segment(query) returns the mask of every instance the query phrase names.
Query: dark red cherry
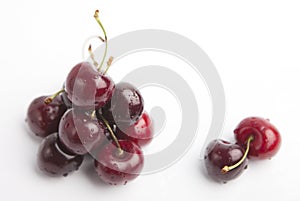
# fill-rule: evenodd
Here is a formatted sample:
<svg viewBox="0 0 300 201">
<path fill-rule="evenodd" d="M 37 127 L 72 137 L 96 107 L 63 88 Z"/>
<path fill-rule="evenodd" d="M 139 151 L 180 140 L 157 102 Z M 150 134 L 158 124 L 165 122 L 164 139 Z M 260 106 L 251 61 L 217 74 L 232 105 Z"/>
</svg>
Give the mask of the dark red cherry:
<svg viewBox="0 0 300 201">
<path fill-rule="evenodd" d="M 250 136 L 254 136 L 250 146 L 250 150 L 248 154 L 249 158 L 264 159 L 273 157 L 278 151 L 280 147 L 281 143 L 281 137 L 279 131 L 275 127 L 275 126 L 271 124 L 269 120 L 259 117 L 250 117 L 246 118 L 240 122 L 234 131 L 237 142 L 241 145 L 245 147 L 247 142 L 247 140 Z"/>
<path fill-rule="evenodd" d="M 95 163 L 95 167 L 99 177 L 105 182 L 112 185 L 124 185 L 128 182 L 134 179 L 139 175 L 142 170 L 144 162 L 144 159 L 142 151 L 138 145 L 131 141 L 125 140 L 119 140 L 120 148 L 121 146 L 122 151 L 113 143 L 109 143 L 102 148 L 96 158 Z"/>
<path fill-rule="evenodd" d="M 129 127 L 123 131 L 119 128 L 117 128 L 116 132 L 116 136 L 120 139 L 127 139 L 133 141 L 140 146 L 143 146 L 148 144 L 152 141 L 153 135 L 153 126 L 152 121 L 148 114 L 145 112 L 144 112 L 139 120 Z"/>
<path fill-rule="evenodd" d="M 46 98 L 49 98 L 46 96 L 42 96 L 33 100 L 29 106 L 27 113 L 27 117 L 26 120 L 31 131 L 40 137 L 45 137 L 49 135 L 58 131 L 58 128 L 59 122 L 61 118 L 67 109 L 67 108 L 63 102 L 61 96 L 56 96 L 51 102 L 47 104 L 44 102 Z"/>
<path fill-rule="evenodd" d="M 245 154 L 247 154 L 242 146 L 236 144 L 232 144 L 226 141 L 218 139 L 211 142 L 208 146 L 205 153 L 205 164 L 207 171 L 208 175 L 213 179 L 217 181 L 226 183 L 226 182 L 235 178 L 239 176 L 247 166 L 247 159 Z"/>
<path fill-rule="evenodd" d="M 143 111 L 144 107 L 144 102 L 139 90 L 129 83 L 122 82 L 117 84 L 116 84 L 114 93 L 111 99 L 102 109 L 102 114 L 109 122 L 113 122 L 114 123 L 119 127 L 125 128 L 129 125 L 131 125 L 135 123 L 140 117 Z"/>
<path fill-rule="evenodd" d="M 59 127 L 59 139 L 65 146 L 68 150 L 75 154 L 83 155 L 89 152 L 93 149 L 102 144 L 102 143 L 105 138 L 105 134 L 106 130 L 104 125 L 95 117 L 87 113 L 84 113 L 80 111 L 78 112 L 74 109 L 70 109 L 65 113 L 60 122 Z"/>
<path fill-rule="evenodd" d="M 83 159 L 83 156 L 77 155 L 73 155 L 64 150 L 66 149 L 58 143 L 58 138 L 57 133 L 54 133 L 44 138 L 39 148 L 37 157 L 38 163 L 40 170 L 49 175 L 54 176 L 66 176 L 70 173 L 74 171 L 79 170 L 78 169 L 82 163 Z"/>
<path fill-rule="evenodd" d="M 99 72 L 94 68 L 92 64 L 88 62 L 81 62 L 74 67 L 70 72 L 67 77 L 65 85 L 66 85 L 66 89 L 65 89 L 69 99 L 75 106 L 87 109 L 98 109 L 107 103 L 111 98 L 114 91 L 114 83 L 110 77 L 106 76 Z"/>
</svg>

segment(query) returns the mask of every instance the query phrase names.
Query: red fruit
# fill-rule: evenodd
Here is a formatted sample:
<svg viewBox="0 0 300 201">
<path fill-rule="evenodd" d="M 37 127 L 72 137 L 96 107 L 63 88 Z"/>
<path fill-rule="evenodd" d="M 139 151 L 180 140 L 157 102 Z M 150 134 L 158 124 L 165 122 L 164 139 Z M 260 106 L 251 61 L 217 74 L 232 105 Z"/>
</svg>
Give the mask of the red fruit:
<svg viewBox="0 0 300 201">
<path fill-rule="evenodd" d="M 258 117 L 250 117 L 243 120 L 239 123 L 237 127 L 234 131 L 237 143 L 245 147 L 250 136 L 253 136 L 253 140 L 251 141 L 250 148 L 248 156 L 249 158 L 264 159 L 273 157 L 278 151 L 280 147 L 281 143 L 281 137 L 279 131 L 266 119 Z"/>
<path fill-rule="evenodd" d="M 144 159 L 142 151 L 138 145 L 131 141 L 125 140 L 120 140 L 119 144 L 122 151 L 113 143 L 109 143 L 101 149 L 95 161 L 95 167 L 99 177 L 105 182 L 112 185 L 125 185 L 127 182 L 136 178 L 142 170 L 144 162 Z"/>
<path fill-rule="evenodd" d="M 105 105 L 111 98 L 115 87 L 114 83 L 111 78 L 108 77 L 99 72 L 88 62 L 82 62 L 73 67 L 73 68 L 68 75 L 65 83 L 66 87 L 66 92 L 70 101 L 76 106 L 86 109 L 98 109 Z"/>
<path fill-rule="evenodd" d="M 119 128 L 117 128 L 116 134 L 118 138 L 123 139 L 127 139 L 133 141 L 140 146 L 143 146 L 148 144 L 152 141 L 153 135 L 153 126 L 152 121 L 148 114 L 144 112 L 139 120 L 129 127 L 123 131 Z"/>
<path fill-rule="evenodd" d="M 49 135 L 58 131 L 58 128 L 59 122 L 64 113 L 67 109 L 66 105 L 63 102 L 61 96 L 58 96 L 54 98 L 51 102 L 47 104 L 44 102 L 47 97 L 48 99 L 48 96 L 42 96 L 33 100 L 30 105 L 27 112 L 27 116 L 26 120 L 31 131 L 37 135 L 38 136 L 43 138 Z"/>
<path fill-rule="evenodd" d="M 144 106 L 144 101 L 140 92 L 138 89 L 129 83 L 123 82 L 119 82 L 121 83 L 116 84 L 114 93 L 110 101 L 102 108 L 101 113 L 105 119 L 107 119 L 111 123 L 115 123 L 119 127 L 125 128 L 130 125 L 134 124 L 140 117 L 143 112 Z"/>
<path fill-rule="evenodd" d="M 105 126 L 95 117 L 94 119 L 91 115 L 80 112 L 77 112 L 73 109 L 69 109 L 63 116 L 60 122 L 59 127 L 59 138 L 62 144 L 72 153 L 82 155 L 87 153 L 91 151 L 95 148 L 102 144 L 105 138 L 105 133 L 106 131 Z"/>
<path fill-rule="evenodd" d="M 42 171 L 48 175 L 53 176 L 66 176 L 70 173 L 77 170 L 81 165 L 83 161 L 84 156 L 70 154 L 67 150 L 66 152 L 65 149 L 59 142 L 58 138 L 57 133 L 54 133 L 43 139 L 43 140 L 39 148 L 37 157 L 38 165 L 41 171 Z"/>
<path fill-rule="evenodd" d="M 245 154 L 247 154 L 242 146 L 236 144 L 232 144 L 229 142 L 219 139 L 218 139 L 211 142 L 206 149 L 205 156 L 204 161 L 205 159 L 205 166 L 207 170 L 208 175 L 214 180 L 226 183 L 228 181 L 236 178 L 246 169 L 248 161 Z"/>
</svg>

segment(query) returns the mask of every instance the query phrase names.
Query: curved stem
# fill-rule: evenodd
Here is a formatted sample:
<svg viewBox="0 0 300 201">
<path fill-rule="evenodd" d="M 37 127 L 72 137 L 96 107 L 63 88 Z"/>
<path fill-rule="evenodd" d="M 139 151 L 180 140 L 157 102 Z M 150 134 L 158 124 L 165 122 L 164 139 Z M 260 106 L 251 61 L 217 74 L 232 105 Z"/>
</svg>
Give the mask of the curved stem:
<svg viewBox="0 0 300 201">
<path fill-rule="evenodd" d="M 116 144 L 118 148 L 120 156 L 123 152 L 123 151 L 119 143 L 117 138 L 114 133 L 107 120 L 100 114 L 99 115 L 108 129 L 111 135 L 111 136 Z"/>
<path fill-rule="evenodd" d="M 253 136 L 250 136 L 247 141 L 247 147 L 243 156 L 237 163 L 231 166 L 224 166 L 221 171 L 225 174 L 225 173 L 229 172 L 229 171 L 234 169 L 241 165 L 247 157 L 248 153 L 249 153 L 250 145 L 251 141 L 254 139 Z"/>
<path fill-rule="evenodd" d="M 102 67 L 106 57 L 107 53 L 108 46 L 107 39 L 107 35 L 104 27 L 101 22 L 99 18 L 99 10 L 96 10 L 94 16 L 95 19 L 100 26 L 102 30 L 104 35 L 105 49 L 103 57 L 101 62 L 99 66 L 98 67 L 98 71 L 100 71 Z"/>
<path fill-rule="evenodd" d="M 64 88 L 63 90 L 62 88 L 61 90 L 57 92 L 51 96 L 47 97 L 44 101 L 45 104 L 50 104 L 53 100 L 54 99 L 60 94 L 63 92 L 65 92 Z"/>
</svg>

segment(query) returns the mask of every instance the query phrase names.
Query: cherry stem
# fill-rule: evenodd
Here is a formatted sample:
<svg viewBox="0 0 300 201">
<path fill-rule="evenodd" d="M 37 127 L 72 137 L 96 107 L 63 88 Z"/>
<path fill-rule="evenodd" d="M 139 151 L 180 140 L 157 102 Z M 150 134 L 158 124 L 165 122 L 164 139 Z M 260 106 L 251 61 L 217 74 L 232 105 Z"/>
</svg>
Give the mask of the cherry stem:
<svg viewBox="0 0 300 201">
<path fill-rule="evenodd" d="M 107 61 L 107 65 L 106 69 L 103 74 L 105 75 L 109 69 L 112 64 L 114 58 L 112 56 L 108 58 L 110 59 Z"/>
<path fill-rule="evenodd" d="M 50 96 L 46 98 L 45 97 L 44 103 L 46 104 L 50 104 L 53 100 L 54 99 L 60 94 L 63 92 L 65 92 L 64 88 L 63 90 L 62 88 L 61 90 L 57 92 L 51 96 Z"/>
<path fill-rule="evenodd" d="M 247 141 L 247 147 L 243 156 L 240 161 L 239 161 L 235 164 L 231 166 L 224 166 L 221 171 L 225 174 L 225 173 L 229 172 L 229 171 L 234 169 L 241 165 L 247 157 L 248 153 L 249 153 L 250 145 L 251 141 L 254 139 L 253 136 L 250 136 Z"/>
<path fill-rule="evenodd" d="M 90 115 L 92 119 L 95 119 L 96 117 L 96 110 L 95 110 L 90 114 L 92 115 Z"/>
<path fill-rule="evenodd" d="M 101 62 L 99 66 L 98 67 L 98 71 L 100 72 L 106 57 L 107 53 L 108 44 L 107 43 L 107 35 L 103 25 L 102 24 L 99 18 L 99 10 L 96 10 L 94 16 L 95 19 L 100 26 L 102 30 L 104 35 L 105 49 L 103 57 Z M 101 37 L 99 38 L 103 40 Z"/>
<path fill-rule="evenodd" d="M 94 67 L 95 65 L 97 68 L 99 64 L 96 62 L 95 58 L 93 53 L 91 43 L 88 48 L 88 51 L 91 58 L 93 62 Z"/>
<path fill-rule="evenodd" d="M 112 137 L 118 148 L 120 156 L 122 153 L 123 155 L 123 151 L 119 143 L 117 138 L 114 133 L 107 120 L 100 114 L 99 115 L 108 129 Z"/>
<path fill-rule="evenodd" d="M 89 55 L 93 62 L 93 65 L 97 68 L 98 68 L 98 64 L 99 65 L 97 61 L 96 62 L 95 57 L 92 49 L 92 45 L 90 44 L 88 48 Z M 101 36 L 97 36 L 98 40 L 99 38 L 102 42 L 106 42 L 105 41 Z"/>
</svg>

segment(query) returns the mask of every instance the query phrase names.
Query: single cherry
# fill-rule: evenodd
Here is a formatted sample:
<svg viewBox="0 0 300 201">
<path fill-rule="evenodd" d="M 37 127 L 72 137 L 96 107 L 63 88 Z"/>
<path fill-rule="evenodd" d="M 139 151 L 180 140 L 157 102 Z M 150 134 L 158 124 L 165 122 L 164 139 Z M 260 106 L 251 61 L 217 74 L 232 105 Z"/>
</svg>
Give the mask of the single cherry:
<svg viewBox="0 0 300 201">
<path fill-rule="evenodd" d="M 68 150 L 75 154 L 83 155 L 102 144 L 103 140 L 105 139 L 105 135 L 106 129 L 102 122 L 97 119 L 95 115 L 91 115 L 88 113 L 84 113 L 80 111 L 77 112 L 75 109 L 70 109 L 65 113 L 60 122 L 59 127 L 59 139 L 65 146 Z"/>
<path fill-rule="evenodd" d="M 49 135 L 58 131 L 58 128 L 59 122 L 61 118 L 67 109 L 66 105 L 63 103 L 62 98 L 60 95 L 56 94 L 55 95 L 50 97 L 48 96 L 42 96 L 37 98 L 33 100 L 29 106 L 27 113 L 27 117 L 26 120 L 31 131 L 40 137 L 45 137 Z"/>
<path fill-rule="evenodd" d="M 136 178 L 140 173 L 143 167 L 144 159 L 142 151 L 140 147 L 132 141 L 126 140 L 118 140 L 107 120 L 101 115 L 100 116 L 101 120 L 103 121 L 110 133 L 111 140 L 106 141 L 109 142 L 101 148 L 95 158 L 95 168 L 98 175 L 103 181 L 109 184 L 114 185 L 126 184 L 127 182 Z"/>
<path fill-rule="evenodd" d="M 237 144 L 232 144 L 229 142 L 220 139 L 212 141 L 207 147 L 204 160 L 208 175 L 212 178 L 217 181 L 226 183 L 226 182 L 235 178 L 239 176 L 247 166 L 248 161 L 247 160 L 247 156 L 249 149 L 249 144 L 252 139 L 251 137 L 248 141 L 248 147 L 245 151 L 243 147 Z"/>
<path fill-rule="evenodd" d="M 117 145 L 114 143 L 109 143 L 102 148 L 97 156 L 95 160 L 95 165 L 96 171 L 101 180 L 109 184 L 114 185 L 125 185 L 129 181 L 133 180 L 138 176 L 141 171 L 143 167 L 144 159 L 142 151 L 140 147 L 133 142 L 128 140 L 119 140 Z"/>
<path fill-rule="evenodd" d="M 116 84 L 114 93 L 110 101 L 103 107 L 101 112 L 104 117 L 110 122 L 114 123 L 123 130 L 130 125 L 134 124 L 140 117 L 143 111 L 144 107 L 144 102 L 139 90 L 130 84 L 125 82 L 120 83 Z"/>
<path fill-rule="evenodd" d="M 73 155 L 69 153 L 65 149 L 59 142 L 57 133 L 54 133 L 44 138 L 39 148 L 37 157 L 38 163 L 40 170 L 49 175 L 54 176 L 66 176 L 71 172 L 78 170 L 78 169 L 82 163 L 83 159 L 83 156 L 77 155 Z"/>
<path fill-rule="evenodd" d="M 90 45 L 89 50 L 93 64 L 86 62 L 82 62 L 74 66 L 68 75 L 65 83 L 66 87 L 66 92 L 69 100 L 72 102 L 73 106 L 80 107 L 81 109 L 92 110 L 99 109 L 107 103 L 111 98 L 114 91 L 115 86 L 113 81 L 110 77 L 106 76 L 107 71 L 112 63 L 113 58 L 111 56 L 107 62 L 107 66 L 104 72 L 101 71 L 102 66 L 106 57 L 108 44 L 106 32 L 99 18 L 99 12 L 100 11 L 96 10 L 94 16 L 95 19 L 101 28 L 104 34 L 105 38 L 103 39 L 100 37 L 103 42 L 105 42 L 105 49 L 103 57 L 101 62 L 99 65 L 95 60 Z"/>
<path fill-rule="evenodd" d="M 269 120 L 259 117 L 250 117 L 246 118 L 240 122 L 234 131 L 236 140 L 238 144 L 245 147 L 247 143 L 247 139 L 252 135 L 253 139 L 250 146 L 250 150 L 248 156 L 249 158 L 264 159 L 273 157 L 278 151 L 280 147 L 281 143 L 281 137 L 279 131 L 275 127 L 275 126 L 271 124 Z"/>
<path fill-rule="evenodd" d="M 134 142 L 140 146 L 143 146 L 148 144 L 152 141 L 153 135 L 153 126 L 152 121 L 148 114 L 145 112 L 144 112 L 139 120 L 132 125 L 127 128 L 123 131 L 119 128 L 117 128 L 116 132 L 116 136 L 120 139 L 126 139 L 130 140 Z"/>
<path fill-rule="evenodd" d="M 74 67 L 68 75 L 66 81 L 66 92 L 70 101 L 76 106 L 87 109 L 98 109 L 105 105 L 111 98 L 114 91 L 114 83 L 110 77 L 106 76 L 98 71 L 95 67 L 93 67 L 91 63 L 87 62 L 81 62 Z"/>
</svg>

